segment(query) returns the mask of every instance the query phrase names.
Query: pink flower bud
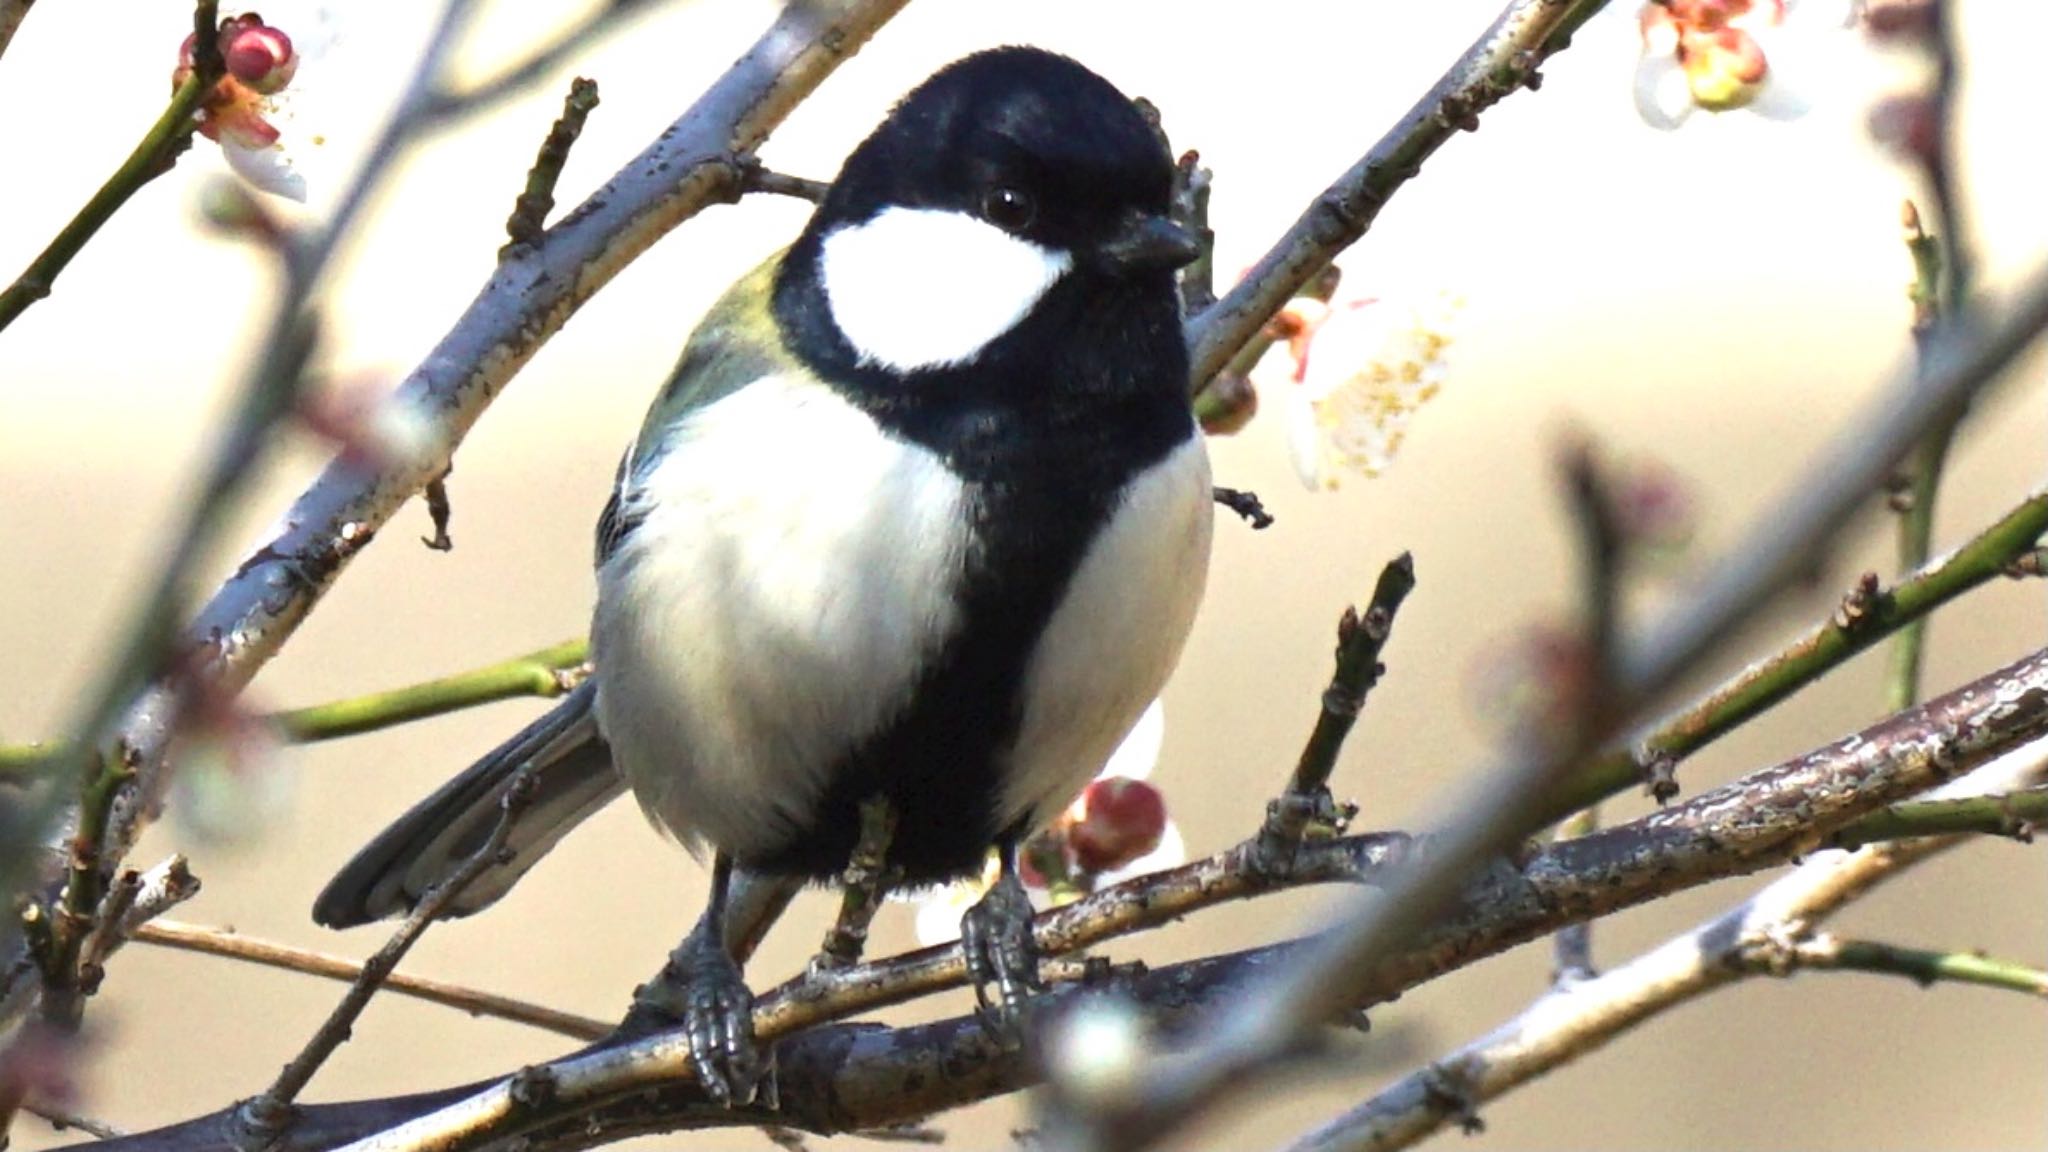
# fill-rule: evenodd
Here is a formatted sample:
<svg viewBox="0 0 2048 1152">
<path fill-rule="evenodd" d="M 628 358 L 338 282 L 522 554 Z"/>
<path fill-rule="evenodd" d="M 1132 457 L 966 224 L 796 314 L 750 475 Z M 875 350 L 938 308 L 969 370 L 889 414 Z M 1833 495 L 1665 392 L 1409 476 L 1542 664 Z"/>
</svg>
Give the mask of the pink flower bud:
<svg viewBox="0 0 2048 1152">
<path fill-rule="evenodd" d="M 221 48 L 228 75 L 264 96 L 274 94 L 287 87 L 296 72 L 299 62 L 289 38 L 283 31 L 260 23 L 247 23 L 256 17 L 243 17 L 239 26 L 222 30 Z"/>
<path fill-rule="evenodd" d="M 1116 869 L 1150 853 L 1158 846 L 1168 824 L 1164 796 L 1147 782 L 1118 777 L 1095 780 L 1083 793 L 1079 803 L 1081 814 L 1068 828 L 1068 841 L 1079 869 L 1096 874 Z"/>
</svg>

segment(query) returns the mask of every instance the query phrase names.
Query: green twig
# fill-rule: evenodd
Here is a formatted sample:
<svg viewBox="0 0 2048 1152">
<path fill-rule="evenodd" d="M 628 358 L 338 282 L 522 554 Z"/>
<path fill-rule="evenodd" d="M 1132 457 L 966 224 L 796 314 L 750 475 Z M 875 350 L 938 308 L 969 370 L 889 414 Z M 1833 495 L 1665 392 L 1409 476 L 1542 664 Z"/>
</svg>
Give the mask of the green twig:
<svg viewBox="0 0 2048 1152">
<path fill-rule="evenodd" d="M 1861 940 L 1843 940 L 1824 935 L 1794 944 L 1775 964 L 1793 969 L 1855 971 L 1906 977 L 1925 987 L 1944 981 L 2014 991 L 2048 999 L 2048 972 L 2018 962 L 1986 956 L 1980 953 L 1919 949 Z M 1775 962 L 1767 957 L 1756 962 L 1768 965 Z"/>
<path fill-rule="evenodd" d="M 1894 804 L 1862 818 L 1833 834 L 1825 843 L 1825 847 L 1851 849 L 1878 842 L 1934 835 L 1977 833 L 2003 836 L 2029 841 L 2039 824 L 2048 820 L 2048 786 L 2040 786 L 2006 794 Z"/>
<path fill-rule="evenodd" d="M 0 332 L 30 306 L 51 294 L 56 278 L 110 219 L 140 188 L 169 170 L 178 154 L 187 147 L 198 125 L 195 115 L 225 71 L 214 37 L 217 20 L 217 0 L 200 0 L 195 13 L 195 63 L 193 72 L 174 92 L 172 99 L 129 156 L 52 241 L 5 290 L 0 290 Z"/>
<path fill-rule="evenodd" d="M 564 642 L 502 662 L 405 687 L 279 713 L 272 717 L 291 741 L 304 743 L 355 735 L 505 699 L 530 696 L 550 698 L 564 694 L 576 685 L 589 648 L 586 639 Z"/>
<path fill-rule="evenodd" d="M 1910 622 L 1990 580 L 2012 573 L 2014 564 L 2033 549 L 2048 527 L 2048 489 L 2038 490 L 1971 541 L 1873 598 L 1851 627 L 1831 617 L 1810 628 L 1775 655 L 1745 669 L 1658 726 L 1635 746 L 1609 749 L 1584 766 L 1562 789 L 1556 810 L 1573 811 L 1624 789 L 1633 781 L 1656 777 L 1693 752 L 1760 714 Z"/>
<path fill-rule="evenodd" d="M 1906 463 L 1903 489 L 1894 498 L 1901 512 L 1897 541 L 1898 571 L 1912 571 L 1925 563 L 1931 551 L 1937 495 L 1945 462 L 1962 414 L 1958 412 L 1934 426 Z M 1944 264 L 1942 240 L 1923 231 L 1917 207 L 1907 200 L 1902 217 L 1906 244 L 1915 272 L 1908 294 L 1912 307 L 1911 330 L 1923 373 L 1927 370 L 1931 344 L 1941 326 L 1943 313 L 1942 284 Z M 1886 690 L 1886 706 L 1894 711 L 1916 704 L 1921 693 L 1927 620 L 1912 621 L 1900 630 L 1891 645 Z"/>
<path fill-rule="evenodd" d="M 571 640 L 490 665 L 399 688 L 271 714 L 267 718 L 289 742 L 307 743 L 356 735 L 503 700 L 524 697 L 555 698 L 575 687 L 588 654 L 587 640 Z M 0 745 L 0 780 L 19 781 L 43 768 L 69 748 L 65 744 Z"/>
</svg>

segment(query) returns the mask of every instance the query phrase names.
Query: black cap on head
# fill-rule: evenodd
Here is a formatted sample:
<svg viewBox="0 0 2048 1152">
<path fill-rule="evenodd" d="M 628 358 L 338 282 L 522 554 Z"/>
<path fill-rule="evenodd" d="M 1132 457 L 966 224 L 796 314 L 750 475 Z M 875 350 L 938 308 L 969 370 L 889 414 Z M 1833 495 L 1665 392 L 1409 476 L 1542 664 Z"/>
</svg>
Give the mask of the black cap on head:
<svg viewBox="0 0 2048 1152">
<path fill-rule="evenodd" d="M 1128 230 L 1134 216 L 1164 216 L 1169 206 L 1173 177 L 1172 160 L 1135 105 L 1106 80 L 1068 57 L 1030 47 L 1005 47 L 977 53 L 947 66 L 906 95 L 875 132 L 848 157 L 812 228 L 862 221 L 890 205 L 964 211 L 1048 247 L 1085 253 Z"/>
</svg>

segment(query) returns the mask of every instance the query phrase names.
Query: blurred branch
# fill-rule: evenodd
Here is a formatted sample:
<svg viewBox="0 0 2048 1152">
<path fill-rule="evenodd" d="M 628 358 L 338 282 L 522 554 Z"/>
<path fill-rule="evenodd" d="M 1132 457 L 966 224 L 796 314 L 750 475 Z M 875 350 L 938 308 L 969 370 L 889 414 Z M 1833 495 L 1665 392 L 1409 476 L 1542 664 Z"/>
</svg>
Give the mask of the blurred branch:
<svg viewBox="0 0 2048 1152">
<path fill-rule="evenodd" d="M 1386 1152 L 1420 1143 L 1449 1123 L 1475 1124 L 1477 1107 L 1591 1052 L 1657 1016 L 1712 991 L 1765 971 L 1752 960 L 1760 943 L 1797 939 L 1868 891 L 1914 865 L 1968 841 L 1962 837 L 1915 840 L 1807 862 L 1735 908 L 1602 975 L 1558 987 L 1493 1032 L 1402 1079 L 1288 1147 L 1288 1152 Z M 2013 758 L 1962 783 L 1967 787 L 2001 789 L 2041 776 L 2041 761 Z"/>
<path fill-rule="evenodd" d="M 218 0 L 197 0 L 194 16 L 195 39 L 193 72 L 174 92 L 167 106 L 127 158 L 21 274 L 0 293 L 0 332 L 30 306 L 51 294 L 56 279 L 103 226 L 146 184 L 170 170 L 198 127 L 196 114 L 225 71 L 216 40 Z M 0 50 L 2 54 L 32 0 L 0 0 Z"/>
<path fill-rule="evenodd" d="M 123 1130 L 87 1116 L 45 1104 L 31 1101 L 23 1106 L 23 1110 L 47 1122 L 55 1132 L 61 1133 L 69 1129 L 78 1129 L 99 1140 L 118 1138 L 127 1135 Z"/>
<path fill-rule="evenodd" d="M 548 75 L 582 50 L 618 27 L 625 19 L 655 5 L 655 0 L 605 0 L 603 7 L 589 17 L 559 32 L 555 38 L 484 81 L 462 88 L 439 85 L 422 103 L 419 114 L 425 123 L 434 124 L 476 114 L 547 79 Z"/>
<path fill-rule="evenodd" d="M 0 57 L 4 55 L 20 25 L 34 4 L 34 0 L 0 0 Z"/>
<path fill-rule="evenodd" d="M 1026 1086 L 1040 1074 L 1028 1056 L 996 1045 L 971 1017 L 906 1028 L 832 1022 L 964 984 L 958 947 L 946 946 L 799 978 L 758 998 L 754 1025 L 763 1042 L 777 1040 L 780 1110 L 718 1107 L 690 1084 L 687 1044 L 677 1032 L 664 1032 L 568 1057 L 511 1078 L 409 1097 L 302 1107 L 300 1120 L 278 1138 L 275 1152 L 309 1152 L 364 1140 L 363 1148 L 459 1150 L 518 1136 L 537 1152 L 557 1152 L 673 1129 L 778 1124 L 824 1133 L 890 1126 Z M 1588 917 L 1597 917 L 1718 879 L 1751 873 L 1798 857 L 1855 819 L 2048 733 L 2048 650 L 1844 739 L 1625 825 L 1533 849 L 1517 869 L 1502 861 L 1464 886 L 1444 917 L 1372 967 L 1347 1009 L 1391 999 L 1412 987 Z M 1041 952 L 1056 956 L 1178 919 L 1204 907 L 1304 883 L 1346 880 L 1380 884 L 1431 862 L 1432 846 L 1385 834 L 1305 844 L 1301 869 L 1276 881 L 1253 867 L 1249 843 L 1189 865 L 1120 884 L 1041 916 L 1034 927 Z M 1285 943 L 1107 977 L 1108 987 L 1137 999 L 1168 1029 L 1193 1026 L 1207 1009 L 1243 1000 L 1245 981 L 1296 969 L 1313 941 Z M 227 1112 L 126 1140 L 124 1152 L 174 1152 L 218 1146 Z M 1616 972 L 1556 994 L 1575 996 Z M 1918 850 L 1915 842 L 1862 854 Z"/>
<path fill-rule="evenodd" d="M 363 971 L 362 963 L 333 955 L 246 936 L 229 929 L 213 928 L 173 921 L 160 920 L 136 928 L 131 938 L 145 944 L 225 958 L 342 981 L 355 981 Z M 385 977 L 384 990 L 465 1011 L 474 1016 L 489 1016 L 552 1031 L 575 1039 L 594 1040 L 611 1032 L 611 1023 L 455 984 L 394 972 Z"/>
<path fill-rule="evenodd" d="M 1572 800 L 1610 795 L 1674 767 L 1682 759 L 1757 716 L 1905 625 L 1994 579 L 2016 575 L 2016 564 L 2036 547 L 2048 526 L 2048 488 L 2038 489 L 1968 543 L 1875 596 L 1852 625 L 1834 613 L 1813 625 L 1774 654 L 1745 668 L 1691 704 L 1663 720 L 1631 746 L 1609 748 L 1579 771 L 1569 795 Z"/>
<path fill-rule="evenodd" d="M 1925 564 L 1932 547 L 1935 509 L 1942 471 L 1957 427 L 1954 421 L 1933 429 L 1907 460 L 1901 488 L 1891 498 L 1900 515 L 1897 531 L 1897 567 L 1907 572 Z M 1916 206 L 1908 199 L 1902 214 L 1905 243 L 1915 271 L 1908 295 L 1912 306 L 1911 331 L 1923 370 L 1926 366 L 1928 349 L 1939 329 L 1944 311 L 1942 288 L 1943 251 L 1941 239 L 1924 233 Z M 1894 639 L 1890 648 L 1886 695 L 1887 706 L 1896 709 L 1913 703 L 1920 696 L 1927 622 L 1923 617 L 1904 626 Z"/>
</svg>

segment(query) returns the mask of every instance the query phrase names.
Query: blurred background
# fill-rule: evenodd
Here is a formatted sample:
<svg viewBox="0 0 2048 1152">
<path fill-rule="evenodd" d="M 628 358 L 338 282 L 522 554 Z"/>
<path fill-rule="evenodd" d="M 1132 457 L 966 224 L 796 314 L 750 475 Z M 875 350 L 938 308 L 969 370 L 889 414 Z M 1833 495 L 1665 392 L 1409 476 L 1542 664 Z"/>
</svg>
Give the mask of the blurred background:
<svg viewBox="0 0 2048 1152">
<path fill-rule="evenodd" d="M 1498 741 L 1481 686 L 1533 628 L 1566 619 L 1574 600 L 1572 552 L 1554 450 L 1572 429 L 1683 475 L 1702 519 L 1690 553 L 1662 577 L 1666 594 L 1742 539 L 1810 455 L 1908 354 L 1907 260 L 1896 222 L 1910 176 L 1868 140 L 1869 87 L 1855 68 L 1803 77 L 1817 104 L 1792 124 L 1732 113 L 1663 133 L 1644 126 L 1630 100 L 1637 45 L 1632 6 L 1617 3 L 1546 69 L 1541 93 L 1517 95 L 1447 146 L 1344 260 L 1347 293 L 1410 300 L 1449 290 L 1465 299 L 1442 395 L 1422 409 L 1386 475 L 1311 494 L 1288 469 L 1279 406 L 1214 449 L 1218 482 L 1259 492 L 1279 523 L 1258 535 L 1221 515 L 1208 599 L 1167 704 L 1160 783 L 1195 854 L 1249 834 L 1313 721 L 1337 614 L 1397 551 L 1412 550 L 1421 576 L 1334 785 L 1370 827 L 1411 825 Z M 158 559 L 275 282 L 262 257 L 200 228 L 194 199 L 222 161 L 206 143 L 143 191 L 0 344 L 0 739 L 53 735 L 100 665 Z M 724 285 L 801 226 L 803 205 L 760 196 L 692 222 L 626 271 L 546 347 L 466 441 L 452 483 L 454 552 L 428 552 L 424 510 L 407 507 L 250 691 L 267 708 L 303 705 L 465 669 L 578 634 L 590 608 L 589 537 L 619 452 L 696 318 Z M 1220 269 L 1239 270 L 1417 97 L 1493 16 L 1498 0 L 1282 0 L 1211 8 L 1163 0 L 919 1 L 836 74 L 763 150 L 773 168 L 823 179 L 900 93 L 941 64 L 980 46 L 1026 41 L 1070 53 L 1160 107 L 1173 138 L 1215 167 Z M 1683 1009 L 1487 1109 L 1474 1148 L 2039 1148 L 2048 1132 L 2048 1033 L 2037 1006 L 1997 992 L 1832 974 L 1752 982 Z M 527 700 L 283 754 L 250 795 L 256 835 L 225 845 L 172 818 L 147 836 L 136 861 L 189 851 L 206 889 L 179 917 L 360 957 L 385 934 L 317 930 L 306 911 L 324 879 L 386 821 L 543 707 Z M 404 375 L 489 275 L 507 212 L 571 71 L 429 144 L 388 183 L 328 294 L 323 362 L 335 378 L 377 388 Z M 490 915 L 433 929 L 405 967 L 608 1018 L 655 967 L 701 905 L 704 873 L 621 804 L 590 823 Z M 0 67 L 0 273 L 12 276 L 115 167 L 159 109 L 189 9 L 159 0 L 39 4 Z M 340 985 L 138 946 L 120 956 L 92 1008 L 83 1111 L 136 1130 L 214 1109 L 261 1089 L 337 1000 Z M 1986 291 L 1996 294 L 2048 254 L 2048 170 L 2038 165 L 2038 5 L 1966 5 L 1965 184 Z M 766 0 L 700 0 L 664 6 L 573 63 L 604 95 L 560 183 L 573 205 L 662 129 L 772 18 Z M 1551 955 L 1534 945 L 1436 983 L 1373 1015 L 1394 1039 L 1182 1137 L 1177 1147 L 1269 1146 L 1511 1015 L 1545 987 Z M 2048 961 L 2048 865 L 2040 850 L 1987 841 L 1890 886 L 1839 922 L 1854 935 Z M 452 1084 L 563 1051 L 559 1038 L 385 995 L 308 1093 L 320 1101 Z M 2036 359 L 1967 425 L 1941 506 L 1938 547 L 1961 540 L 2041 481 L 2044 408 Z M 332 167 L 345 167 L 422 35 L 426 4 L 349 4 L 318 109 Z M 1882 657 L 1869 656 L 1684 766 L 1687 794 L 1851 731 L 1880 714 Z M 1937 617 L 1927 689 L 1943 691 L 2039 646 L 2048 630 L 2041 585 L 2000 583 Z M 1330 892 L 1218 910 L 1112 950 L 1155 963 L 1312 929 Z M 1827 611 L 1858 571 L 1891 571 L 1890 521 L 1871 514 L 1815 590 L 1790 599 L 1743 640 L 1750 655 Z M 1600 924 L 1594 954 L 1612 965 L 1742 898 L 1754 880 L 1694 892 Z M 225 574 L 326 457 L 303 439 L 275 459 L 207 577 Z M 480 76 L 572 13 L 508 0 L 493 4 L 464 60 Z M 796 970 L 828 916 L 815 897 L 790 915 L 749 973 L 759 987 Z M 1001 1145 L 1028 1114 L 1011 1100 L 940 1117 L 956 1148 Z M 911 945 L 910 913 L 892 906 L 876 926 L 879 950 Z M 925 1015 L 967 1010 L 964 992 L 916 1006 Z M 22 1147 L 68 1142 L 23 1118 Z M 766 1149 L 758 1134 L 683 1138 Z M 313 208 L 335 179 L 314 169 Z"/>
</svg>

